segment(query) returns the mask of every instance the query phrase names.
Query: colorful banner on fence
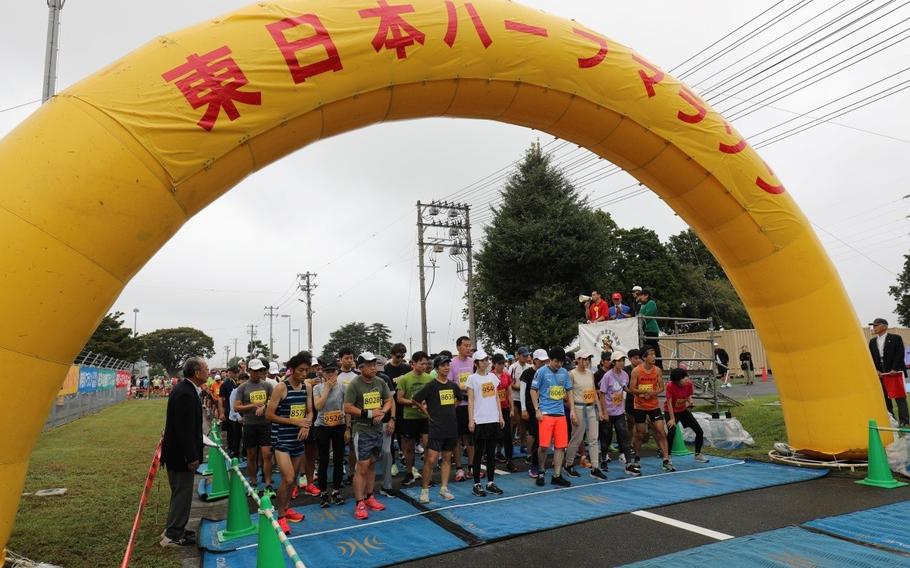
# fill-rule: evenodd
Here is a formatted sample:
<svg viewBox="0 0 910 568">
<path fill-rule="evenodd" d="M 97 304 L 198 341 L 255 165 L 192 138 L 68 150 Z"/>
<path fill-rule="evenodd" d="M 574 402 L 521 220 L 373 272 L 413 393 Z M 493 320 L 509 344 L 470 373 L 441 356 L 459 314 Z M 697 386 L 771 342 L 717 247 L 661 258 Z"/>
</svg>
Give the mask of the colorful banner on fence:
<svg viewBox="0 0 910 568">
<path fill-rule="evenodd" d="M 639 318 L 627 318 L 625 319 L 601 322 L 590 324 L 579 324 L 579 347 L 596 356 L 603 351 L 620 351 L 626 353 L 631 349 L 640 347 L 639 334 Z"/>
<path fill-rule="evenodd" d="M 116 388 L 128 388 L 130 385 L 132 374 L 128 371 L 118 370 L 116 373 Z"/>
<path fill-rule="evenodd" d="M 112 369 L 99 369 L 98 390 L 111 390 L 115 388 L 117 372 Z"/>
<path fill-rule="evenodd" d="M 80 367 L 77 365 L 72 365 L 69 369 L 59 392 L 57 396 L 63 396 L 77 393 L 79 386 L 79 379 Z"/>
<path fill-rule="evenodd" d="M 99 369 L 92 367 L 83 367 L 80 366 L 78 392 L 81 393 L 89 393 L 97 391 L 99 378 L 98 373 Z"/>
</svg>

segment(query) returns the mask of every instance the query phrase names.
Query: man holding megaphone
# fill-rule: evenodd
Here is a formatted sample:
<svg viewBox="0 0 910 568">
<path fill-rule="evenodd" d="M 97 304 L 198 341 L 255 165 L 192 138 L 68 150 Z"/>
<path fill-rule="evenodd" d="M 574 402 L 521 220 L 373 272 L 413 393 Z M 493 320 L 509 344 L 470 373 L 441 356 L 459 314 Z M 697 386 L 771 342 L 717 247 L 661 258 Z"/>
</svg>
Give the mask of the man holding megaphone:
<svg viewBox="0 0 910 568">
<path fill-rule="evenodd" d="M 586 315 L 588 323 L 594 323 L 607 320 L 609 312 L 609 306 L 597 290 L 592 292 L 590 297 L 583 296 L 579 296 L 579 300 L 585 303 L 586 311 Z"/>
</svg>

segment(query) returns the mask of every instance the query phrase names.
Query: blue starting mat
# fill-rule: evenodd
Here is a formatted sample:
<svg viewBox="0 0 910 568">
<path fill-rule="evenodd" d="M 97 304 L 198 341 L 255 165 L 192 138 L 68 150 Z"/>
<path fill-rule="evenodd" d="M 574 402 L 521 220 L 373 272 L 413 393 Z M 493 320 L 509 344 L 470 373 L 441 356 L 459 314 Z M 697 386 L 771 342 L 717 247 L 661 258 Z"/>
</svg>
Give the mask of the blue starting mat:
<svg viewBox="0 0 910 568">
<path fill-rule="evenodd" d="M 608 472 L 609 481 L 601 481 L 590 477 L 588 471 L 576 468 L 583 475 L 578 478 L 567 477 L 573 484 L 565 489 L 551 485 L 549 472 L 546 486 L 535 486 L 535 480 L 522 473 L 496 477 L 495 482 L 505 493 L 501 496 L 476 497 L 471 494 L 472 482 L 449 483 L 449 488 L 457 499 L 445 503 L 438 498 L 438 491 L 430 490 L 431 503 L 424 505 L 485 542 L 528 532 L 538 531 L 628 512 L 713 496 L 813 479 L 826 475 L 826 471 L 802 469 L 757 462 L 714 457 L 706 464 L 695 462 L 692 456 L 676 457 L 674 464 L 678 471 L 663 474 L 659 458 L 642 459 L 643 476 L 639 477 L 628 476 L 618 467 Z M 403 492 L 416 499 L 419 495 L 419 487 L 410 487 Z M 507 523 L 502 520 L 522 518 L 522 523 Z M 674 490 L 667 491 L 671 483 Z"/>
<path fill-rule="evenodd" d="M 836 536 L 910 554 L 910 502 L 905 501 L 894 504 L 860 511 L 848 514 L 818 519 L 804 524 L 804 526 Z M 906 560 L 910 565 L 910 559 Z"/>
<path fill-rule="evenodd" d="M 726 565 L 739 567 L 784 568 L 800 567 L 839 568 L 846 566 L 853 568 L 872 568 L 904 566 L 910 565 L 910 558 L 856 544 L 794 527 L 788 527 L 689 549 L 649 560 L 627 565 L 627 567 L 644 568 L 648 567 L 701 568 L 705 566 Z"/>
<path fill-rule="evenodd" d="M 307 566 L 342 566 L 355 565 L 363 568 L 391 565 L 468 547 L 466 543 L 430 520 L 415 508 L 399 499 L 379 499 L 387 508 L 380 512 L 370 512 L 369 520 L 359 521 L 353 518 L 353 499 L 344 505 L 322 509 L 317 505 L 294 508 L 305 515 L 305 521 L 291 524 L 292 534 L 289 540 Z M 257 536 L 251 536 L 229 543 L 237 549 L 230 551 L 203 550 L 202 568 L 256 568 Z M 226 523 L 204 520 L 200 529 L 200 546 L 208 548 L 216 539 L 214 535 Z M 291 568 L 290 561 L 286 559 L 286 565 Z"/>
</svg>

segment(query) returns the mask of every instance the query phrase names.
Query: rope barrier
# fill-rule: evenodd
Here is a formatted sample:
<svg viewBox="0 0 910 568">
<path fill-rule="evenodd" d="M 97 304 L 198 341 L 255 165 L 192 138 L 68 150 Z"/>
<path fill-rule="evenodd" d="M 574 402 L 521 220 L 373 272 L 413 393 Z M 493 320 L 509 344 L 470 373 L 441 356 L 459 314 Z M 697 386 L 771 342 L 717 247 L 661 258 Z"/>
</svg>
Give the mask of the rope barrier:
<svg viewBox="0 0 910 568">
<path fill-rule="evenodd" d="M 294 568 L 307 568 L 295 549 L 278 523 L 274 516 L 274 509 L 261 509 L 261 499 L 240 470 L 239 466 L 232 464 L 230 468 L 239 478 L 242 482 L 248 494 L 256 503 L 260 517 L 264 517 L 268 519 L 272 528 L 276 531 L 279 541 L 282 545 L 286 554 L 294 564 Z M 231 463 L 231 458 L 227 452 L 219 445 L 217 448 L 227 462 Z"/>
</svg>

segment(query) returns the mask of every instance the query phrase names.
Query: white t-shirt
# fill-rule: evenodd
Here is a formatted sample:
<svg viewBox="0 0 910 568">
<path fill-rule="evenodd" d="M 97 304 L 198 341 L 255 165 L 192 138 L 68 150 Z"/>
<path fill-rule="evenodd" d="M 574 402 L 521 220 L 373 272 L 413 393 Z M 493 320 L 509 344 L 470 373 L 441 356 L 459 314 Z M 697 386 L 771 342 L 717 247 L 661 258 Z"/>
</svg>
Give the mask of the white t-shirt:
<svg viewBox="0 0 910 568">
<path fill-rule="evenodd" d="M 510 375 L 512 378 L 513 384 L 518 384 L 520 377 L 526 369 L 532 367 L 532 363 L 522 364 L 517 361 L 510 366 L 509 371 Z M 521 402 L 522 398 L 521 391 L 513 389 L 512 392 L 512 398 L 513 402 Z"/>
<path fill-rule="evenodd" d="M 359 374 L 356 370 L 352 369 L 351 371 L 343 371 L 339 370 L 337 380 L 338 384 L 342 385 L 346 389 L 348 385 L 355 377 L 359 376 Z"/>
<path fill-rule="evenodd" d="M 475 373 L 469 376 L 465 387 L 473 390 L 474 410 L 473 418 L 476 424 L 499 423 L 499 403 L 497 395 L 497 387 L 500 381 L 492 372 L 482 376 Z"/>
</svg>

